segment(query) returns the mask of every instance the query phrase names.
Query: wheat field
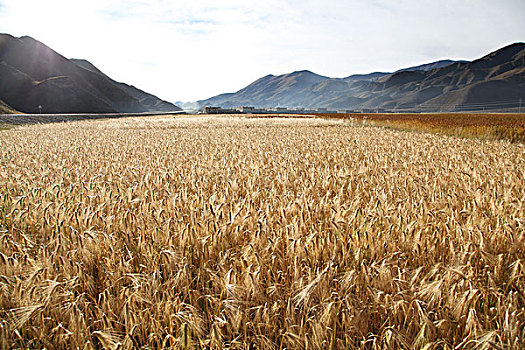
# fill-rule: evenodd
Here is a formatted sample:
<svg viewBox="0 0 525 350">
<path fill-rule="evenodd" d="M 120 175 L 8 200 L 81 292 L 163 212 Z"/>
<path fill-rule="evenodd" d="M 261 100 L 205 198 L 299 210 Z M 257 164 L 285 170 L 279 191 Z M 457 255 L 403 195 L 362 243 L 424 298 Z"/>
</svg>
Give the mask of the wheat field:
<svg viewBox="0 0 525 350">
<path fill-rule="evenodd" d="M 500 141 L 471 140 L 369 127 L 347 121 L 304 118 L 185 117 L 134 118 L 27 126 L 0 132 L 0 348 L 97 349 L 400 349 L 454 349 L 525 348 L 525 145 Z"/>
</svg>

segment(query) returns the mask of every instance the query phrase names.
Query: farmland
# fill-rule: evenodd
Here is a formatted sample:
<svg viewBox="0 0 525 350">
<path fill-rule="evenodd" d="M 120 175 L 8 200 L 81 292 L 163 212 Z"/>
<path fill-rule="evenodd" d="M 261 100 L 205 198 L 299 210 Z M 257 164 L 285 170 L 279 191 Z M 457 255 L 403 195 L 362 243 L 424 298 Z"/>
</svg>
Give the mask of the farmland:
<svg viewBox="0 0 525 350">
<path fill-rule="evenodd" d="M 364 114 L 359 113 L 335 114 L 319 114 L 320 117 L 332 119 L 341 119 L 352 120 L 371 123 L 374 125 L 397 129 L 436 133 L 467 138 L 478 138 L 492 140 L 508 140 L 512 142 L 525 142 L 525 114 L 495 113 L 412 113 L 405 114 L 401 113 L 386 113 Z"/>
<path fill-rule="evenodd" d="M 24 126 L 0 132 L 0 348 L 163 348 L 308 349 L 457 348 L 523 347 L 525 337 L 525 144 L 459 138 L 371 127 L 353 121 L 316 118 L 164 117 L 159 116 Z"/>
</svg>

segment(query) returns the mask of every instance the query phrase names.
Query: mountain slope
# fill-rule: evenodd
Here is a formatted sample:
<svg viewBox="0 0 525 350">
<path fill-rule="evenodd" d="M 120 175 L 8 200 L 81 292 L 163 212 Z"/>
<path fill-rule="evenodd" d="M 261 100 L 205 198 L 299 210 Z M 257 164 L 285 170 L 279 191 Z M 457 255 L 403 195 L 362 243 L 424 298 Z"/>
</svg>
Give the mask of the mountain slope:
<svg viewBox="0 0 525 350">
<path fill-rule="evenodd" d="M 516 43 L 503 48 L 471 62 L 462 63 L 429 72 L 420 83 L 420 88 L 427 88 L 431 86 L 443 86 L 443 94 L 421 103 L 421 107 L 426 108 L 430 106 L 439 106 L 441 110 L 449 111 L 459 108 L 469 109 L 498 108 L 516 108 L 520 98 L 525 98 L 525 43 Z"/>
<path fill-rule="evenodd" d="M 277 106 L 296 107 L 324 107 L 332 109 L 379 109 L 417 111 L 442 111 L 496 109 L 513 110 L 518 108 L 520 98 L 525 99 L 525 43 L 516 43 L 500 49 L 472 62 L 444 60 L 399 70 L 393 73 L 374 73 L 350 76 L 342 79 L 323 77 L 307 71 L 296 72 L 278 76 L 269 75 L 258 80 L 235 93 L 223 94 L 206 100 L 198 101 L 199 105 L 219 105 L 225 107 L 248 105 L 259 107 L 273 107 Z M 303 75 L 313 79 L 302 79 Z"/>
<path fill-rule="evenodd" d="M 382 77 L 390 74 L 391 73 L 379 72 L 372 72 L 374 73 L 364 74 L 355 74 L 342 79 L 349 82 L 355 81 L 372 80 L 376 80 Z"/>
<path fill-rule="evenodd" d="M 133 87 L 112 80 L 86 60 L 69 60 L 35 39 L 28 37 L 15 38 L 6 34 L 0 34 L 0 98 L 17 110 L 28 113 L 38 113 L 40 105 L 44 113 L 84 113 L 141 112 L 158 111 L 167 112 L 181 109 Z"/>
<path fill-rule="evenodd" d="M 469 61 L 464 61 L 444 60 L 434 62 L 417 66 L 415 66 L 398 70 L 398 72 L 403 71 L 412 71 L 416 70 L 429 71 L 435 69 L 446 67 L 453 64 L 458 63 L 466 63 Z"/>
<path fill-rule="evenodd" d="M 5 101 L 0 100 L 0 114 L 13 114 L 20 113 L 16 111 L 11 107 L 4 102 Z"/>
<path fill-rule="evenodd" d="M 200 106 L 215 104 L 221 105 L 223 107 L 232 107 L 242 105 L 251 105 L 257 107 L 298 105 L 307 103 L 307 97 L 313 86 L 320 83 L 331 79 L 308 71 L 304 70 L 278 76 L 268 75 L 257 80 L 251 84 L 233 94 L 221 94 L 210 99 L 198 102 Z"/>
</svg>

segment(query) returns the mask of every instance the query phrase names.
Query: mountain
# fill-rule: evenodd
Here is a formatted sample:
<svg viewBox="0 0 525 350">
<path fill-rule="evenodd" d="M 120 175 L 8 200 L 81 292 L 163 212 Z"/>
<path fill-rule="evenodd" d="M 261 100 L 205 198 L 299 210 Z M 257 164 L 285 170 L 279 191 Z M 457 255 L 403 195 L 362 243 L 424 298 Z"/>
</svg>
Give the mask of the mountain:
<svg viewBox="0 0 525 350">
<path fill-rule="evenodd" d="M 67 59 L 42 43 L 30 37 L 16 38 L 7 34 L 0 34 L 0 99 L 15 109 L 27 113 L 38 113 L 40 105 L 43 113 L 133 113 L 158 111 L 163 112 L 180 111 L 178 107 L 132 86 L 117 82 L 108 77 L 88 61 L 75 59 Z"/>
<path fill-rule="evenodd" d="M 397 72 L 406 71 L 413 71 L 418 70 L 427 71 L 448 66 L 455 63 L 463 63 L 468 61 L 441 60 L 435 62 L 424 64 L 417 66 L 410 67 L 398 70 Z M 393 73 L 381 72 L 375 72 L 367 74 L 357 74 L 342 78 L 346 81 L 351 81 L 372 80 L 376 80 L 384 76 L 392 74 Z"/>
<path fill-rule="evenodd" d="M 381 107 L 393 109 L 414 108 L 420 110 L 440 110 L 444 111 L 465 110 L 480 110 L 485 109 L 508 110 L 517 109 L 520 98 L 525 98 L 525 43 L 517 43 L 505 47 L 471 62 L 460 62 L 440 68 L 424 72 L 416 79 L 404 82 L 391 82 L 391 80 L 399 80 L 401 75 L 407 72 L 396 72 L 384 81 L 384 86 L 377 87 L 377 93 L 382 96 L 391 96 L 393 100 L 385 102 Z"/>
<path fill-rule="evenodd" d="M 398 70 L 398 72 L 403 71 L 412 71 L 416 70 L 429 71 L 435 69 L 446 67 L 455 63 L 466 63 L 469 61 L 464 61 L 444 60 L 440 60 L 435 62 L 434 62 L 417 66 L 415 66 Z"/>
<path fill-rule="evenodd" d="M 472 62 L 444 60 L 407 68 L 391 73 L 376 72 L 368 74 L 354 75 L 344 78 L 327 78 L 308 71 L 303 71 L 277 76 L 269 75 L 258 80 L 235 93 L 222 94 L 206 100 L 198 101 L 200 106 L 213 105 L 228 107 L 244 105 L 259 107 L 302 107 L 309 108 L 322 107 L 332 109 L 382 109 L 398 111 L 433 111 L 496 110 L 517 111 L 520 99 L 525 99 L 525 43 L 516 43 L 500 49 Z"/>
<path fill-rule="evenodd" d="M 248 104 L 257 107 L 278 106 L 286 106 L 304 104 L 306 100 L 305 99 L 311 87 L 322 82 L 330 80 L 330 78 L 319 75 L 306 70 L 304 70 L 278 76 L 268 75 L 257 80 L 234 94 L 229 93 L 216 96 L 203 103 L 199 100 L 199 105 L 213 105 L 218 104 L 225 108 L 233 107 Z"/>
<path fill-rule="evenodd" d="M 378 72 L 372 72 L 374 73 L 364 74 L 355 74 L 342 79 L 349 82 L 353 81 L 372 80 L 376 80 L 384 76 L 391 74 L 392 73 Z"/>
</svg>

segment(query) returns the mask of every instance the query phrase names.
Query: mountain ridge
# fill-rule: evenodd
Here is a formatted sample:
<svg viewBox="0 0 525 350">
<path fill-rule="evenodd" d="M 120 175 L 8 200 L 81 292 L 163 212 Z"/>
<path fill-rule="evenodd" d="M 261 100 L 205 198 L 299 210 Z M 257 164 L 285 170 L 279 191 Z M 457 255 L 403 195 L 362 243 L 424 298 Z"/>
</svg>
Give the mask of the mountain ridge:
<svg viewBox="0 0 525 350">
<path fill-rule="evenodd" d="M 8 34 L 0 34 L 0 99 L 16 110 L 27 113 L 36 113 L 40 112 L 51 113 L 120 113 L 150 112 L 155 111 L 163 112 L 180 111 L 180 109 L 172 104 L 127 84 L 117 82 L 103 73 L 87 60 L 68 59 L 44 44 L 29 36 L 24 36 L 16 38 Z"/>
<path fill-rule="evenodd" d="M 285 107 L 345 109 L 369 109 L 419 111 L 459 111 L 475 107 L 482 108 L 484 104 L 501 108 L 516 108 L 520 98 L 525 99 L 525 43 L 515 43 L 499 49 L 473 61 L 462 61 L 442 60 L 402 69 L 392 73 L 378 72 L 352 75 L 344 78 L 330 78 L 321 76 L 309 71 L 298 71 L 276 76 L 268 75 L 257 80 L 236 92 L 218 95 L 205 100 L 198 101 L 199 106 L 216 105 L 226 108 L 241 106 L 268 107 Z M 303 74 L 319 78 L 309 82 L 303 79 L 301 84 L 296 83 Z M 514 100 L 514 105 L 509 105 L 508 100 Z"/>
</svg>

